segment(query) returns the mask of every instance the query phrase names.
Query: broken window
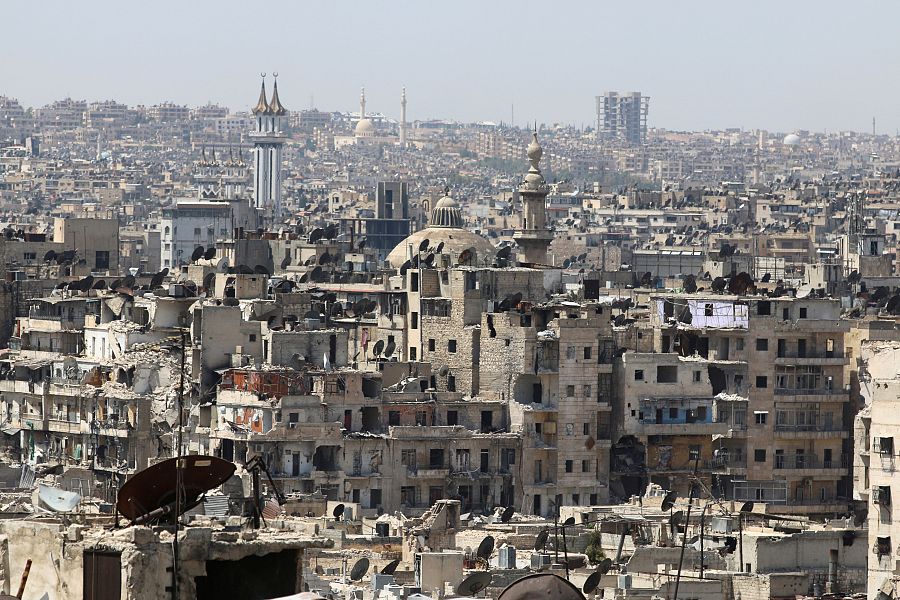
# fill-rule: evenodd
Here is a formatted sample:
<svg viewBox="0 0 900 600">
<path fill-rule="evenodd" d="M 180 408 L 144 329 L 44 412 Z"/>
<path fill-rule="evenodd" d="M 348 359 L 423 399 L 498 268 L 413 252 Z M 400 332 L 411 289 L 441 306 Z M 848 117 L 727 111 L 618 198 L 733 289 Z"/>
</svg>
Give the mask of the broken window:
<svg viewBox="0 0 900 600">
<path fill-rule="evenodd" d="M 876 440 L 876 451 L 880 454 L 889 455 L 893 455 L 893 437 L 877 437 Z"/>
<path fill-rule="evenodd" d="M 677 383 L 678 379 L 678 367 L 673 365 L 662 365 L 657 367 L 657 383 Z"/>
<path fill-rule="evenodd" d="M 887 556 L 891 554 L 891 539 L 888 535 L 888 537 L 877 537 L 876 540 L 875 550 L 878 557 Z"/>
</svg>

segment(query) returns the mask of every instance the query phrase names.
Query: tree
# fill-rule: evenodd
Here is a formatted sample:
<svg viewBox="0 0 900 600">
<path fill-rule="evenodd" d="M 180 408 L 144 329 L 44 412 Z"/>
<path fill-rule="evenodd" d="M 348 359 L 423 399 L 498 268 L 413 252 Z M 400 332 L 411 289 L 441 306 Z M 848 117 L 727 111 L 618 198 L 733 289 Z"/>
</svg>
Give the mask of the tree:
<svg viewBox="0 0 900 600">
<path fill-rule="evenodd" d="M 602 535 L 600 531 L 595 529 L 590 532 L 588 536 L 588 544 L 585 549 L 585 553 L 588 559 L 592 564 L 596 564 L 605 558 L 605 554 L 602 549 Z"/>
</svg>

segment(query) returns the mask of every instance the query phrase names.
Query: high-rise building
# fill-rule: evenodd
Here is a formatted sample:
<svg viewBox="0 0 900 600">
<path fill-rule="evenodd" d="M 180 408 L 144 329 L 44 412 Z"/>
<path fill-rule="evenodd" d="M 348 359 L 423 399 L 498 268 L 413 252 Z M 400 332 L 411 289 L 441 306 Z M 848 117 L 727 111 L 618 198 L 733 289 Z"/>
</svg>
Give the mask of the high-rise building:
<svg viewBox="0 0 900 600">
<path fill-rule="evenodd" d="M 256 129 L 249 134 L 254 143 L 254 206 L 268 222 L 275 222 L 280 219 L 282 207 L 281 192 L 281 174 L 282 152 L 286 137 L 282 127 L 287 111 L 279 99 L 276 79 L 271 100 L 267 102 L 264 79 L 261 85 L 260 95 L 257 104 L 252 111 L 256 119 Z"/>
<path fill-rule="evenodd" d="M 597 132 L 598 139 L 613 140 L 618 140 L 637 145 L 645 143 L 647 132 L 647 117 L 649 105 L 649 96 L 643 96 L 639 91 L 621 95 L 616 92 L 606 92 L 603 96 L 596 96 Z"/>
</svg>

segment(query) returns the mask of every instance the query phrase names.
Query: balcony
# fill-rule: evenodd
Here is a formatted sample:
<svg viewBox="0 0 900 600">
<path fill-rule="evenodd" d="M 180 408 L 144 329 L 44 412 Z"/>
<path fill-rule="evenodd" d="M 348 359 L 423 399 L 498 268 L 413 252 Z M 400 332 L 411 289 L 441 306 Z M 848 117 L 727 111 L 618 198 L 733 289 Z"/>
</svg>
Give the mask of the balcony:
<svg viewBox="0 0 900 600">
<path fill-rule="evenodd" d="M 845 402 L 849 401 L 849 392 L 842 389 L 828 389 L 824 388 L 802 389 L 776 388 L 774 392 L 777 397 L 778 402 L 830 403 L 839 402 Z"/>
<path fill-rule="evenodd" d="M 669 436 L 682 435 L 724 435 L 728 433 L 729 429 L 729 425 L 725 423 L 715 422 L 673 423 L 658 423 L 651 421 L 641 421 L 636 424 L 630 433 L 647 436 L 654 435 L 665 435 Z"/>
<path fill-rule="evenodd" d="M 803 353 L 785 353 L 776 357 L 775 361 L 775 365 L 779 366 L 788 365 L 813 366 L 841 366 L 849 364 L 849 357 L 845 356 L 838 352 L 829 352 L 810 351 Z"/>
<path fill-rule="evenodd" d="M 796 476 L 826 476 L 831 475 L 838 477 L 845 474 L 850 465 L 850 455 L 842 455 L 836 459 L 828 460 L 823 460 L 814 455 L 799 455 L 775 454 L 774 469 L 780 471 L 793 471 Z"/>
<path fill-rule="evenodd" d="M 746 456 L 742 454 L 737 454 L 725 453 L 715 457 L 715 458 L 706 462 L 706 468 L 717 474 L 734 475 L 745 474 L 747 466 Z"/>
<path fill-rule="evenodd" d="M 837 425 L 831 424 L 804 424 L 800 425 L 784 424 L 776 424 L 775 429 L 776 436 L 782 439 L 822 439 L 845 438 L 849 437 L 849 432 Z"/>
</svg>

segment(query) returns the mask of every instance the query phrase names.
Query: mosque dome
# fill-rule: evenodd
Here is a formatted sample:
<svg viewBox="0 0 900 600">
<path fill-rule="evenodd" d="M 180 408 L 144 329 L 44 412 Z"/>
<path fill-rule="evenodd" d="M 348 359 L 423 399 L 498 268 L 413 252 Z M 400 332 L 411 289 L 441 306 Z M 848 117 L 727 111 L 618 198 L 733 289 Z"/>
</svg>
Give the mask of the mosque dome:
<svg viewBox="0 0 900 600">
<path fill-rule="evenodd" d="M 411 254 L 415 254 L 423 241 L 428 240 L 429 247 L 435 247 L 443 243 L 442 253 L 457 256 L 465 250 L 470 249 L 474 250 L 474 263 L 479 263 L 484 257 L 493 256 L 496 250 L 488 240 L 475 233 L 464 228 L 464 222 L 459 204 L 448 194 L 434 204 L 430 219 L 429 226 L 410 235 L 396 246 L 387 257 L 391 267 L 398 268 L 408 260 Z"/>
<path fill-rule="evenodd" d="M 370 137 L 374 136 L 375 132 L 374 126 L 372 122 L 369 118 L 361 118 L 357 123 L 355 127 L 355 137 Z"/>
<path fill-rule="evenodd" d="M 800 136 L 794 133 L 786 135 L 783 139 L 783 145 L 790 146 L 795 146 L 800 144 L 801 140 Z"/>
</svg>

